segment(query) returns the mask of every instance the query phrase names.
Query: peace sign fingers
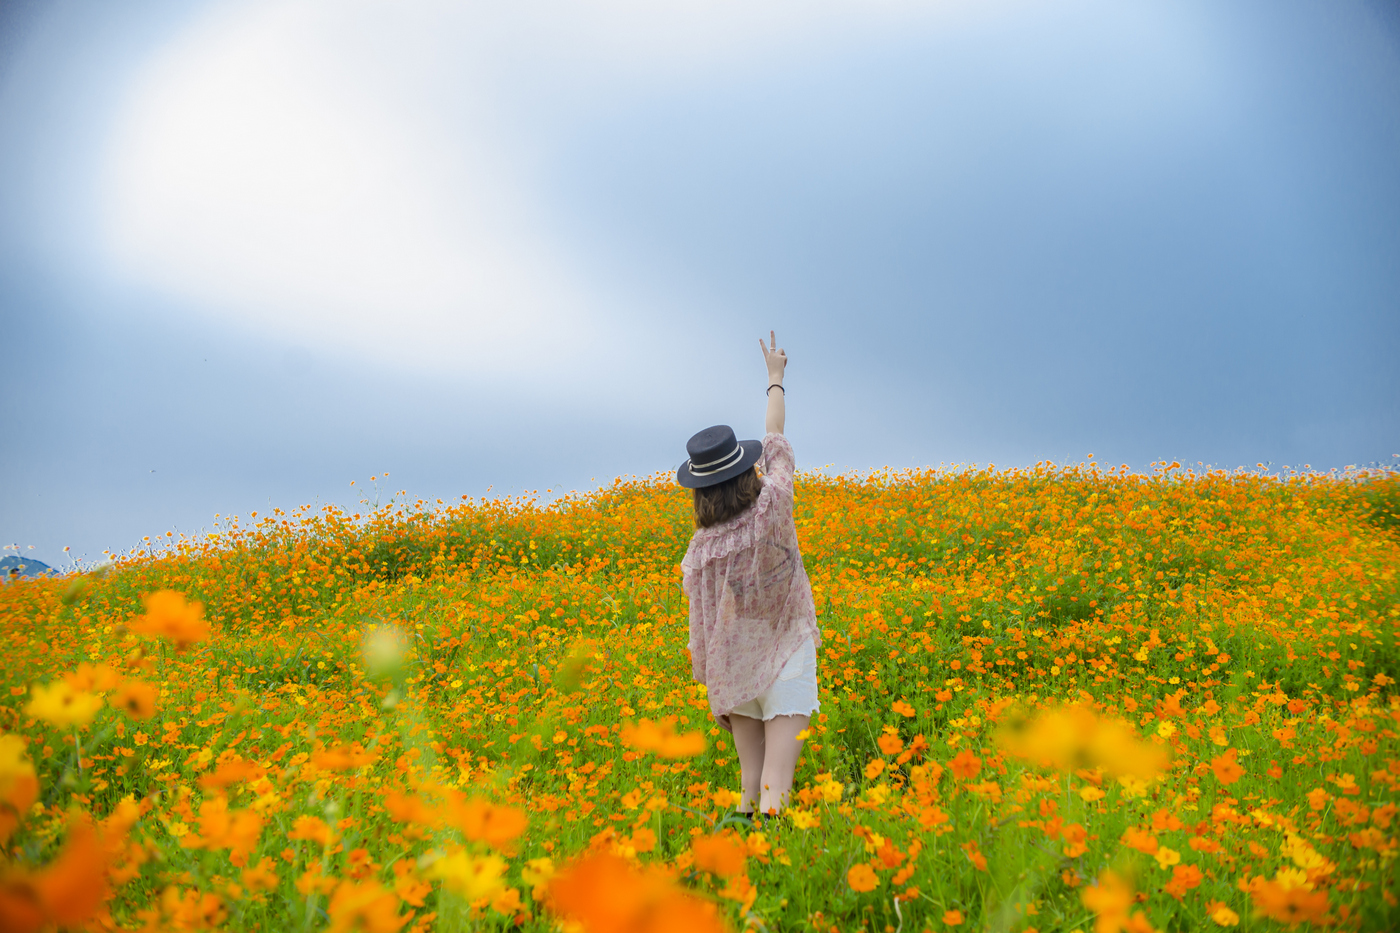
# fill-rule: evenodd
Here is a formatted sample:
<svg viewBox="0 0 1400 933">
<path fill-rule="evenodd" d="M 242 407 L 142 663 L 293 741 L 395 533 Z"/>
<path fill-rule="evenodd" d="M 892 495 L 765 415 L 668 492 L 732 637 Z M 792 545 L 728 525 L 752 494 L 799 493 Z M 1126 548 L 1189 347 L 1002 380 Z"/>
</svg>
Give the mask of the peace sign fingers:
<svg viewBox="0 0 1400 933">
<path fill-rule="evenodd" d="M 784 371 L 787 360 L 785 351 L 776 346 L 776 336 L 774 330 L 770 330 L 770 341 L 766 345 L 760 337 L 760 345 L 769 374 L 770 378 L 780 380 Z"/>
</svg>

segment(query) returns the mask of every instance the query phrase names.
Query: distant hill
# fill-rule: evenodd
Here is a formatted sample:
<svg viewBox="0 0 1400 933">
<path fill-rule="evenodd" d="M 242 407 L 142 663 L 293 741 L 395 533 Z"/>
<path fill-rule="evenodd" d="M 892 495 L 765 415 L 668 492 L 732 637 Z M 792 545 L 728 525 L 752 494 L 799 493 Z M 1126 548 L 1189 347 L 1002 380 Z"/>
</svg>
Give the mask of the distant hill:
<svg viewBox="0 0 1400 933">
<path fill-rule="evenodd" d="M 12 569 L 17 567 L 21 576 L 29 577 L 57 573 L 52 567 L 34 559 L 11 555 L 0 560 L 0 577 L 9 578 Z"/>
</svg>

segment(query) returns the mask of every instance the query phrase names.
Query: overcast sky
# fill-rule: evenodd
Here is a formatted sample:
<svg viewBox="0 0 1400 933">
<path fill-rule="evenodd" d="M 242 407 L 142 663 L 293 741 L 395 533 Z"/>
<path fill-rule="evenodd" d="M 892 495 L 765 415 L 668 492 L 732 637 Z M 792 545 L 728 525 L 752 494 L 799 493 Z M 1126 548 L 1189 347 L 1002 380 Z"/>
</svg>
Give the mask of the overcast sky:
<svg viewBox="0 0 1400 933">
<path fill-rule="evenodd" d="M 576 488 L 676 466 L 690 433 L 719 421 L 760 436 L 765 379 L 756 339 L 774 327 L 789 353 L 788 429 L 802 466 L 843 468 L 1096 460 L 1142 468 L 1158 457 L 1226 466 L 1391 464 L 1400 444 L 1400 18 L 1391 2 L 1235 2 L 748 0 L 455 2 L 13 0 L 0 5 L 0 362 L 7 398 L 0 435 L 0 539 L 53 564 L 65 545 L 92 559 L 168 530 L 195 531 L 222 515 L 317 501 L 353 504 L 370 475 L 389 470 L 388 489 L 429 497 Z"/>
</svg>

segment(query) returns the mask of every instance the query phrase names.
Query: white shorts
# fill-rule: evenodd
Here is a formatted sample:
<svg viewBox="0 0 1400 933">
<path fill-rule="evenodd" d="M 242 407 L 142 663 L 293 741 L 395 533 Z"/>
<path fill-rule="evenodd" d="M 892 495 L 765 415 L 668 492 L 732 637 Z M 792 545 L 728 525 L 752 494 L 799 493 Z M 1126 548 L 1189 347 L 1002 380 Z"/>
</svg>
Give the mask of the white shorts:
<svg viewBox="0 0 1400 933">
<path fill-rule="evenodd" d="M 732 710 L 730 715 L 738 715 L 766 721 L 782 715 L 810 715 L 820 709 L 816 676 L 817 657 L 813 639 L 809 637 L 799 646 L 780 671 L 777 679 L 766 692 Z"/>
</svg>

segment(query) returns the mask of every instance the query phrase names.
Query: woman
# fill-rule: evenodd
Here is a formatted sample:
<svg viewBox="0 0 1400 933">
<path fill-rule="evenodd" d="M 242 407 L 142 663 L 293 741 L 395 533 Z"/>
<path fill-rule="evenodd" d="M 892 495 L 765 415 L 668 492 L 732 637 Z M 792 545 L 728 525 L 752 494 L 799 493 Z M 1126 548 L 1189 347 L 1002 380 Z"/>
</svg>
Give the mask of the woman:
<svg viewBox="0 0 1400 933">
<path fill-rule="evenodd" d="M 802 743 L 798 737 L 817 709 L 816 651 L 820 638 L 810 586 L 799 552 L 793 513 L 794 452 L 783 434 L 785 414 L 784 368 L 788 359 L 770 331 L 770 346 L 760 341 L 768 373 L 766 432 L 763 441 L 737 441 L 731 427 L 721 425 L 699 432 L 687 443 L 688 460 L 678 468 L 678 483 L 694 491 L 695 531 L 682 564 L 690 611 L 690 649 L 695 679 L 707 686 L 711 708 L 719 724 L 732 733 L 743 773 L 740 812 L 778 813 L 787 801 Z M 762 477 L 754 467 L 762 462 Z"/>
</svg>

